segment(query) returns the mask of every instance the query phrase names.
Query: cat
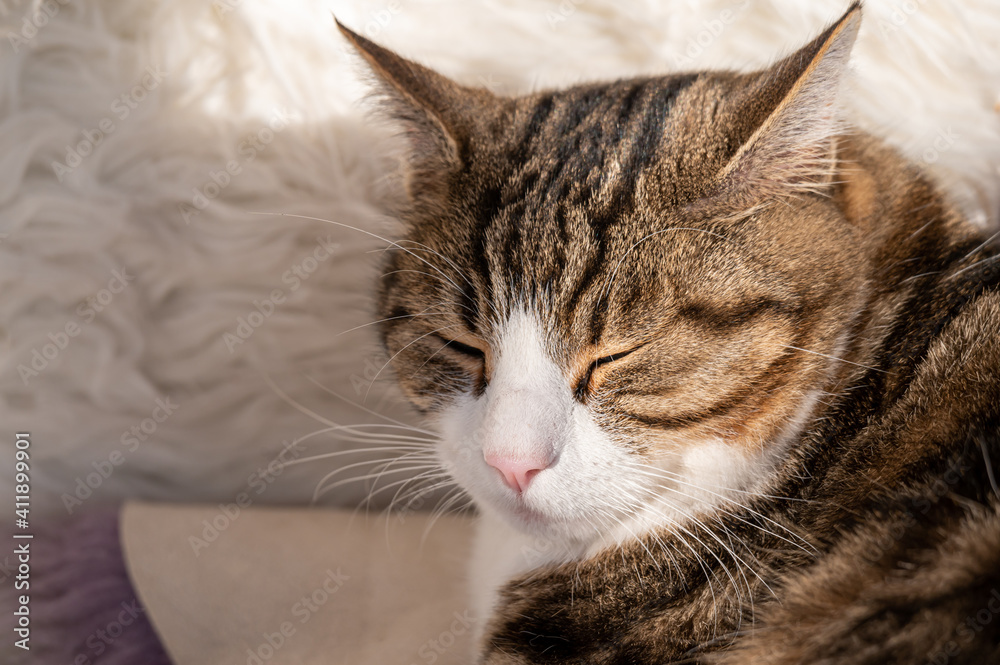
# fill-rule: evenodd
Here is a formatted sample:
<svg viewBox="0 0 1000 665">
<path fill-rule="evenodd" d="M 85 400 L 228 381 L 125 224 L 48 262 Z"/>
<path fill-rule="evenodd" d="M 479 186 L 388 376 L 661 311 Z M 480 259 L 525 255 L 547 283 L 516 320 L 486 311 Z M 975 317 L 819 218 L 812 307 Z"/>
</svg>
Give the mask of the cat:
<svg viewBox="0 0 1000 665">
<path fill-rule="evenodd" d="M 746 74 L 714 70 L 595 83 L 507 98 L 459 84 L 339 26 L 373 70 L 381 107 L 407 138 L 405 236 L 396 243 L 377 294 L 381 337 L 400 386 L 413 405 L 440 434 L 437 452 L 442 466 L 475 501 L 479 515 L 470 579 L 480 624 L 475 661 L 495 665 L 558 663 L 1000 663 L 1000 494 L 992 467 L 1000 455 L 1000 253 L 992 237 L 972 226 L 925 173 L 882 141 L 846 123 L 836 104 L 862 14 L 858 2 L 814 40 L 764 70 Z"/>
</svg>

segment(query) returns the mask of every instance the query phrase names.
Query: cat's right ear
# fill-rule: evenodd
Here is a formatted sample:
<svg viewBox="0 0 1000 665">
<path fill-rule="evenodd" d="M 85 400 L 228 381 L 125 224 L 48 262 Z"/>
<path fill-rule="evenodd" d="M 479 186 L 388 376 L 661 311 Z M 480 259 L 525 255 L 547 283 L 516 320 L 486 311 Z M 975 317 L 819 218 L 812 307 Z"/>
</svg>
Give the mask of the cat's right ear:
<svg viewBox="0 0 1000 665">
<path fill-rule="evenodd" d="M 843 16 L 808 44 L 766 69 L 747 78 L 751 83 L 738 111 L 738 129 L 743 135 L 740 146 L 717 177 L 717 187 L 730 195 L 745 195 L 746 200 L 780 196 L 806 190 L 821 191 L 831 180 L 835 166 L 835 136 L 842 130 L 838 110 L 838 94 L 852 47 L 858 32 L 861 18 L 861 2 L 855 1 Z"/>
<path fill-rule="evenodd" d="M 468 151 L 476 120 L 482 118 L 493 96 L 486 91 L 464 87 L 428 68 L 406 59 L 352 31 L 338 21 L 338 28 L 369 64 L 379 83 L 384 111 L 394 120 L 400 123 L 410 144 L 408 189 L 414 198 L 441 193 L 433 191 L 444 183 L 441 176 L 460 169 Z"/>
</svg>

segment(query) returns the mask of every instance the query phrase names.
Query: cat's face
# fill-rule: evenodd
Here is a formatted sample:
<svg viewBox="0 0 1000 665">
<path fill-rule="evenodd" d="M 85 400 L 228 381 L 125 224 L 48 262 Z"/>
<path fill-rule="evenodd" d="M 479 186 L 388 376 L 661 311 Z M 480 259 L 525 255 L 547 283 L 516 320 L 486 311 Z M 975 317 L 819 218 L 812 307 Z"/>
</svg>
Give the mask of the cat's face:
<svg viewBox="0 0 1000 665">
<path fill-rule="evenodd" d="M 391 111 L 402 119 L 412 142 L 408 234 L 393 251 L 380 291 L 381 335 L 405 394 L 440 431 L 439 459 L 482 508 L 529 532 L 585 541 L 616 530 L 645 510 L 683 522 L 760 480 L 789 438 L 801 431 L 835 365 L 862 290 L 854 232 L 831 204 L 834 118 L 831 109 L 836 83 L 857 26 L 850 14 L 798 53 L 758 75 L 704 74 L 624 81 L 509 99 L 467 89 L 349 34 L 388 85 Z"/>
</svg>

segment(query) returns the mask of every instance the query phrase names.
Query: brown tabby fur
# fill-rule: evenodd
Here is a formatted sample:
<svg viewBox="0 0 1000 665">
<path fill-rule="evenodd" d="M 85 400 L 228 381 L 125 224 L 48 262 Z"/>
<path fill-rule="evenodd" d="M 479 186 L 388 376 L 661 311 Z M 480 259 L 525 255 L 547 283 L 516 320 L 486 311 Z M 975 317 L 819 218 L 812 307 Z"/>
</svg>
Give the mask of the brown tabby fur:
<svg viewBox="0 0 1000 665">
<path fill-rule="evenodd" d="M 411 145 L 409 229 L 381 287 L 382 334 L 403 387 L 417 408 L 431 417 L 456 391 L 484 391 L 490 380 L 491 346 L 498 325 L 517 303 L 526 302 L 543 321 L 567 381 L 604 429 L 650 460 L 706 435 L 722 436 L 734 447 L 772 446 L 779 461 L 765 491 L 742 506 L 719 511 L 691 533 L 713 529 L 730 547 L 705 534 L 657 561 L 649 554 L 677 537 L 666 530 L 581 562 L 543 569 L 508 584 L 488 632 L 483 663 L 1000 663 L 1000 502 L 990 465 L 1000 458 L 1000 266 L 997 248 L 962 218 L 924 173 L 876 138 L 839 124 L 832 103 L 861 13 L 856 6 L 806 47 L 755 75 L 709 72 L 591 84 L 508 99 L 458 85 L 344 29 L 383 83 L 387 111 L 401 121 Z M 804 397 L 815 389 L 823 392 L 801 431 L 795 426 Z M 633 350 L 605 367 L 594 359 Z"/>
</svg>

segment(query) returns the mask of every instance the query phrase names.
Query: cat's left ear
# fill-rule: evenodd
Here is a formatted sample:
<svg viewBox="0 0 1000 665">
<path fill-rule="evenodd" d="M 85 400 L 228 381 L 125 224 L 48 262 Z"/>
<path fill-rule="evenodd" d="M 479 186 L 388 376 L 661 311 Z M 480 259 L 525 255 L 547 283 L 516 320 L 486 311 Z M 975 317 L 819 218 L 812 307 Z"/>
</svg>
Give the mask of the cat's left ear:
<svg viewBox="0 0 1000 665">
<path fill-rule="evenodd" d="M 777 196 L 803 188 L 814 189 L 829 183 L 834 167 L 834 137 L 841 128 L 838 113 L 837 96 L 861 19 L 860 2 L 854 2 L 844 15 L 810 43 L 750 79 L 750 87 L 738 113 L 753 129 L 719 174 L 717 184 L 723 192 L 754 198 Z"/>
<path fill-rule="evenodd" d="M 408 188 L 413 199 L 427 198 L 432 201 L 440 197 L 448 174 L 462 167 L 478 122 L 483 119 L 496 101 L 495 97 L 484 89 L 467 88 L 428 68 L 406 59 L 352 31 L 337 21 L 338 28 L 369 64 L 381 85 L 384 108 L 392 118 L 400 123 L 410 144 Z"/>
</svg>

